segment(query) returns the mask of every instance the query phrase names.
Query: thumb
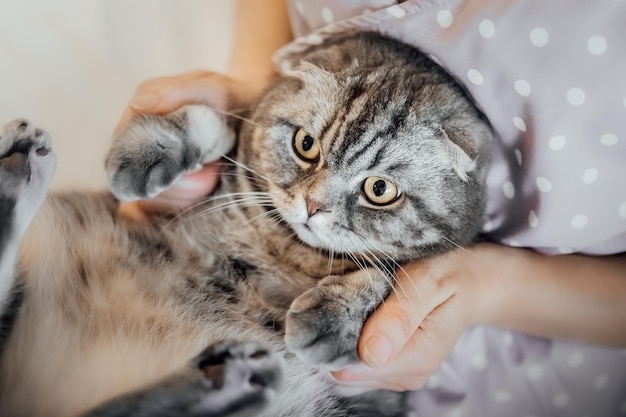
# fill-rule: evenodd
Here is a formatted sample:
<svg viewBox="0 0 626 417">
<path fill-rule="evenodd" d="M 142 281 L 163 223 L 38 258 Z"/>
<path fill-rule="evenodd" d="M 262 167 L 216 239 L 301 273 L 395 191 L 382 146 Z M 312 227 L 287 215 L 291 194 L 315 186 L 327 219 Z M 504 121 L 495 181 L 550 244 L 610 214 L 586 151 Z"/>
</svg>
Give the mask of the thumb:
<svg viewBox="0 0 626 417">
<path fill-rule="evenodd" d="M 424 261 L 409 264 L 399 269 L 393 291 L 369 318 L 366 322 L 361 333 L 358 349 L 360 357 L 367 365 L 373 368 L 383 368 L 398 355 L 415 333 L 427 315 L 450 295 L 441 294 L 437 289 L 437 285 L 433 285 L 429 263 Z"/>
<path fill-rule="evenodd" d="M 399 354 L 417 329 L 424 315 L 417 313 L 416 309 L 410 307 L 406 301 L 401 301 L 394 291 L 385 301 L 370 317 L 364 325 L 361 335 L 358 349 L 361 360 L 371 368 L 383 368 Z"/>
</svg>

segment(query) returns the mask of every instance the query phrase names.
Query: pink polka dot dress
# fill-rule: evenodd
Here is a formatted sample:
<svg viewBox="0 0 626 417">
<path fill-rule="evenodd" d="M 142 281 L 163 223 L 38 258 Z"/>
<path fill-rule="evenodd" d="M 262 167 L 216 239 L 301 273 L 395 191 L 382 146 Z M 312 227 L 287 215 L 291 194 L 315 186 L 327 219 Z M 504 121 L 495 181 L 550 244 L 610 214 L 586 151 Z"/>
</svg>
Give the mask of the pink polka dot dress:
<svg viewBox="0 0 626 417">
<path fill-rule="evenodd" d="M 289 4 L 295 41 L 278 52 L 275 58 L 278 68 L 289 68 L 291 55 L 308 45 L 319 44 L 339 33 L 360 30 L 374 30 L 414 45 L 429 55 L 465 85 L 492 124 L 498 137 L 492 142 L 492 162 L 487 181 L 488 205 L 483 230 L 492 240 L 512 246 L 528 247 L 547 254 L 581 253 L 607 255 L 626 252 L 626 0 L 408 0 L 291 0 Z M 468 329 L 446 361 L 423 389 L 411 394 L 416 416 L 495 417 L 609 417 L 626 416 L 626 351 L 539 338 L 501 329 L 477 327 Z"/>
</svg>

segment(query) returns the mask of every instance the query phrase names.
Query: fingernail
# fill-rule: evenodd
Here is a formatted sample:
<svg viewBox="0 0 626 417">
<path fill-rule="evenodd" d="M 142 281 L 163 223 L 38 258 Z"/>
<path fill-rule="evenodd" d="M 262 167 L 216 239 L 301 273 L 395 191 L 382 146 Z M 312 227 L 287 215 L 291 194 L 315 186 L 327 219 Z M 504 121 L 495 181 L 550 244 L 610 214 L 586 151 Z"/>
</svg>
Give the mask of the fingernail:
<svg viewBox="0 0 626 417">
<path fill-rule="evenodd" d="M 362 359 L 369 367 L 378 369 L 385 366 L 393 354 L 393 349 L 391 344 L 385 337 L 378 335 L 373 335 L 367 342 L 364 349 Z"/>
<path fill-rule="evenodd" d="M 149 110 L 157 106 L 161 102 L 161 98 L 158 94 L 152 93 L 145 93 L 136 96 L 131 99 L 128 103 L 129 106 L 137 110 Z"/>
</svg>

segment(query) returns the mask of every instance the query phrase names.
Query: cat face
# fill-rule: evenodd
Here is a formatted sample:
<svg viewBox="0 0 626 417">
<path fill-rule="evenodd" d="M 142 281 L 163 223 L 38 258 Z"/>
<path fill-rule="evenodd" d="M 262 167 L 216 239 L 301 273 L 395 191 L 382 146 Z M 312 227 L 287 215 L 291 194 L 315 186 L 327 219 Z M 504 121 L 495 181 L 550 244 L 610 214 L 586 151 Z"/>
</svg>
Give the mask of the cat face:
<svg viewBox="0 0 626 417">
<path fill-rule="evenodd" d="M 412 70 L 389 75 L 380 69 L 355 67 L 354 71 L 337 74 L 312 64 L 307 63 L 277 82 L 262 98 L 253 117 L 256 124 L 247 126 L 242 136 L 248 140 L 241 147 L 244 161 L 268 181 L 259 183 L 270 195 L 275 207 L 303 242 L 309 245 L 335 252 L 360 254 L 370 258 L 414 259 L 445 250 L 455 244 L 465 244 L 474 236 L 482 210 L 482 169 L 477 163 L 475 135 L 489 136 L 488 130 L 464 95 L 428 75 Z"/>
</svg>

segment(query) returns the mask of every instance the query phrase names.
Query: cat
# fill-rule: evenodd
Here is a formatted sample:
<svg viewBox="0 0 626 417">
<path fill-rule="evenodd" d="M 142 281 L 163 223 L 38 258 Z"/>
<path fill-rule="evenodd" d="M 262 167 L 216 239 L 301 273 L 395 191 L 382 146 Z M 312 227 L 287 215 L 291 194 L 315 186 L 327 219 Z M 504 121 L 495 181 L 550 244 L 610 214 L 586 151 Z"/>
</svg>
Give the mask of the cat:
<svg viewBox="0 0 626 417">
<path fill-rule="evenodd" d="M 484 149 L 492 136 L 491 126 L 462 87 L 422 52 L 374 32 L 341 37 L 303 53 L 297 66 L 273 82 L 239 123 L 200 105 L 189 105 L 165 116 L 137 115 L 113 142 L 105 163 L 112 192 L 70 192 L 45 194 L 56 163 L 48 134 L 24 119 L 8 123 L 0 134 L 0 306 L 3 310 L 0 346 L 0 415 L 15 416 L 314 416 L 401 417 L 408 413 L 404 394 L 382 390 L 347 396 L 327 371 L 359 362 L 356 346 L 363 322 L 393 289 L 394 273 L 400 263 L 444 253 L 476 239 L 485 203 L 484 180 L 487 164 Z M 223 155 L 231 161 L 224 169 L 219 188 L 207 201 L 174 217 L 155 216 L 149 225 L 126 220 L 116 214 L 119 201 L 153 197 L 187 171 Z M 227 152 L 236 135 L 237 147 Z"/>
</svg>

